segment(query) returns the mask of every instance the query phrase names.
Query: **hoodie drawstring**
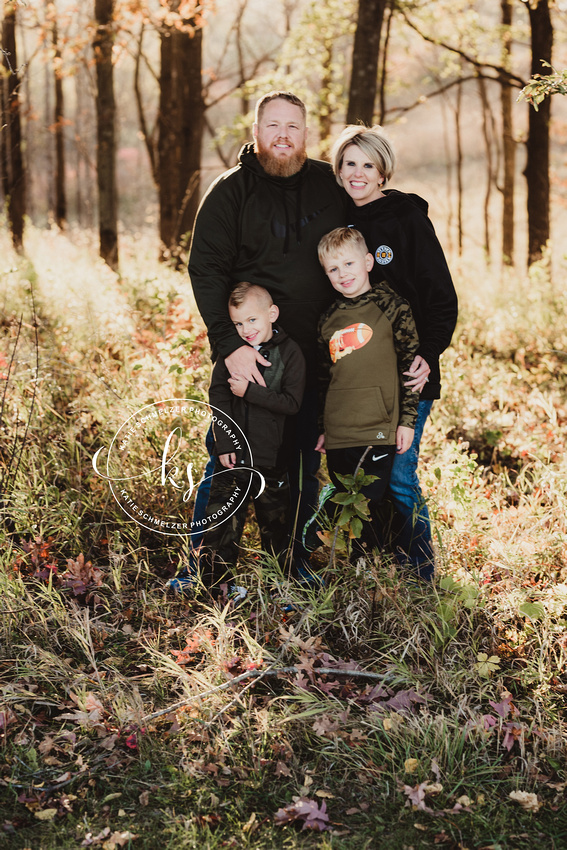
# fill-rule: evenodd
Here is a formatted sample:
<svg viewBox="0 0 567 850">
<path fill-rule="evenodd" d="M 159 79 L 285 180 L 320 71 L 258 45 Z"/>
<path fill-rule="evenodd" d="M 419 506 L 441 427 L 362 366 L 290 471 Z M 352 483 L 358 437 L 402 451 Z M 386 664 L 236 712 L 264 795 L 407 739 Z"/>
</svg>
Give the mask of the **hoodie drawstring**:
<svg viewBox="0 0 567 850">
<path fill-rule="evenodd" d="M 296 186 L 293 187 L 296 194 L 296 200 L 295 231 L 297 244 L 300 245 L 302 236 L 301 229 L 301 192 L 302 182 L 300 178 Z M 282 195 L 285 214 L 285 232 L 283 252 L 284 256 L 288 253 L 290 241 L 290 223 L 287 204 L 286 203 L 286 188 L 282 187 L 283 197 Z"/>
</svg>

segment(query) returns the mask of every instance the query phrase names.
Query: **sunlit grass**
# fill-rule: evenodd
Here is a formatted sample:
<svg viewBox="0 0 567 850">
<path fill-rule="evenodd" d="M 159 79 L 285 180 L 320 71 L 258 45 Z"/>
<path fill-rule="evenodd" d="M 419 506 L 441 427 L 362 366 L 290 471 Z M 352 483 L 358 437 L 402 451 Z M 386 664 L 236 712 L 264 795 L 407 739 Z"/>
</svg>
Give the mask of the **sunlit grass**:
<svg viewBox="0 0 567 850">
<path fill-rule="evenodd" d="M 432 846 L 435 835 L 473 846 L 495 845 L 513 831 L 516 847 L 530 847 L 534 828 L 542 845 L 565 837 L 567 619 L 566 294 L 540 270 L 505 280 L 464 274 L 458 282 L 462 308 L 458 334 L 444 358 L 444 397 L 435 404 L 422 447 L 422 482 L 434 524 L 439 573 L 432 587 L 409 584 L 387 557 L 355 566 L 321 548 L 315 560 L 327 575 L 325 588 L 301 588 L 271 559 L 258 551 L 255 532 L 247 530 L 239 580 L 250 591 L 242 608 L 214 606 L 207 596 L 186 600 L 164 595 L 164 580 L 187 562 L 187 543 L 152 535 L 126 519 L 91 466 L 92 456 L 132 411 L 156 398 L 205 396 L 209 371 L 202 324 L 196 315 L 186 275 L 158 265 L 150 247 L 125 240 L 120 279 L 97 261 L 82 234 L 61 235 L 30 230 L 27 257 L 15 257 L 2 234 L 0 374 L 4 375 L 0 454 L 3 490 L 0 562 L 0 735 L 6 767 L 2 792 L 7 827 L 31 847 L 41 831 L 41 847 L 77 846 L 88 832 L 138 835 L 131 846 L 202 846 L 299 847 Z M 274 824 L 273 815 L 296 795 L 327 805 L 336 834 L 313 837 Z M 536 794 L 542 805 L 536 815 L 507 797 L 516 788 Z M 405 804 L 422 784 L 424 807 L 415 811 Z M 62 578 L 70 559 L 86 583 Z M 453 810 L 464 796 L 471 805 Z"/>
</svg>

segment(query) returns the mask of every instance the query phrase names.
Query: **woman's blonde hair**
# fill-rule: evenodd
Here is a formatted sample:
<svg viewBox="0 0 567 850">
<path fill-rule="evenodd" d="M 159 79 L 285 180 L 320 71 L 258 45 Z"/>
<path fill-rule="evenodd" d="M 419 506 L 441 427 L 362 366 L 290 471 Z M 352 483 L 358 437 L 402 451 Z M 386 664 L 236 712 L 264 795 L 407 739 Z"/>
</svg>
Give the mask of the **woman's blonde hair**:
<svg viewBox="0 0 567 850">
<path fill-rule="evenodd" d="M 339 174 L 342 165 L 346 148 L 350 145 L 356 145 L 375 166 L 384 179 L 384 185 L 393 175 L 396 163 L 395 153 L 391 143 L 384 134 L 382 129 L 378 124 L 370 128 L 363 125 L 347 125 L 334 142 L 331 152 L 331 159 L 338 184 L 344 186 Z"/>
</svg>

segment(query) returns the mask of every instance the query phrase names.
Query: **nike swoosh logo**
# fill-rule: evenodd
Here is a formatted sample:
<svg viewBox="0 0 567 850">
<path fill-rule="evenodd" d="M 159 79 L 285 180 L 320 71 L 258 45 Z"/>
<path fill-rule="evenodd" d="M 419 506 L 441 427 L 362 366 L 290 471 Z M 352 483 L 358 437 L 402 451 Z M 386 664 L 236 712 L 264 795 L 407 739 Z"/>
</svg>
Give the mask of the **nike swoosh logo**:
<svg viewBox="0 0 567 850">
<path fill-rule="evenodd" d="M 372 456 L 372 461 L 377 461 L 387 457 L 387 454 L 383 454 L 379 456 Z"/>
</svg>

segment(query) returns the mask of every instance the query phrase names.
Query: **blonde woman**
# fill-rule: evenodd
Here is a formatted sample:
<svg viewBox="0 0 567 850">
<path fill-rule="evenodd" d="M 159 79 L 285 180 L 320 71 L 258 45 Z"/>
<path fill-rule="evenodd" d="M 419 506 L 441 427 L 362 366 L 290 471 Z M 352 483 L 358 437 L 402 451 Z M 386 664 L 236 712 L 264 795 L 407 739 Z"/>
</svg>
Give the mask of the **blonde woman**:
<svg viewBox="0 0 567 850">
<path fill-rule="evenodd" d="M 400 562 L 428 581 L 434 574 L 434 560 L 429 513 L 422 494 L 417 473 L 421 435 L 434 400 L 441 396 L 439 357 L 450 343 L 457 319 L 457 297 L 444 254 L 427 213 L 429 204 L 419 196 L 384 188 L 393 175 L 396 161 L 393 148 L 381 128 L 350 125 L 342 131 L 333 146 L 332 161 L 337 181 L 350 197 L 348 223 L 361 232 L 375 261 L 370 281 L 386 280 L 392 289 L 407 300 L 411 306 L 419 337 L 419 349 L 408 371 L 406 385 L 420 394 L 414 440 L 408 451 L 395 457 L 389 488 L 395 511 L 396 553 Z"/>
</svg>

